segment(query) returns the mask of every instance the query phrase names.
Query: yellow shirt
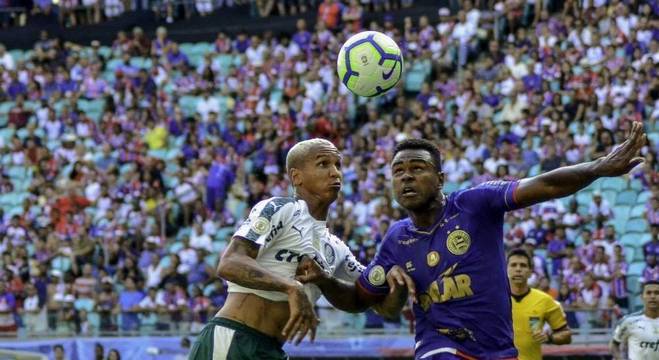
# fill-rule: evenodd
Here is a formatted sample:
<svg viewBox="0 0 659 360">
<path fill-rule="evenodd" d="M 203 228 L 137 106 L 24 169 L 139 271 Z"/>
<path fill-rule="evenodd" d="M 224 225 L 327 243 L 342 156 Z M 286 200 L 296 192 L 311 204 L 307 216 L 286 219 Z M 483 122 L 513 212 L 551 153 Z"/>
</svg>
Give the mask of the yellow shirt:
<svg viewBox="0 0 659 360">
<path fill-rule="evenodd" d="M 514 335 L 514 343 L 519 353 L 518 360 L 531 360 L 542 359 L 541 344 L 535 341 L 532 336 L 532 323 L 535 329 L 542 330 L 546 322 L 554 331 L 562 328 L 567 325 L 566 317 L 560 304 L 552 299 L 550 295 L 536 289 L 530 289 L 530 292 L 519 301 L 512 297 L 512 308 Z"/>
</svg>

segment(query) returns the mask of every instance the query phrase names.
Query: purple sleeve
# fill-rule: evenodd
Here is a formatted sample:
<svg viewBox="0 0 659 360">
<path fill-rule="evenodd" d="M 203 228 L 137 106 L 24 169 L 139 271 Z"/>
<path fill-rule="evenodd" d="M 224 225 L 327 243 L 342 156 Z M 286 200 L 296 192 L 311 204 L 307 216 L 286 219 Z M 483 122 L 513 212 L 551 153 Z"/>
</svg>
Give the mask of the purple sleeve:
<svg viewBox="0 0 659 360">
<path fill-rule="evenodd" d="M 457 195 L 456 202 L 463 208 L 471 209 L 475 211 L 481 211 L 485 209 L 502 212 L 514 210 L 521 208 L 516 202 L 514 194 L 519 182 L 517 181 L 488 181 L 472 188 L 462 191 Z"/>
<path fill-rule="evenodd" d="M 385 295 L 390 291 L 386 281 L 386 274 L 393 266 L 397 264 L 396 258 L 397 232 L 398 234 L 396 223 L 388 231 L 383 240 L 374 258 L 363 272 L 357 281 L 358 285 L 369 293 L 377 295 Z"/>
</svg>

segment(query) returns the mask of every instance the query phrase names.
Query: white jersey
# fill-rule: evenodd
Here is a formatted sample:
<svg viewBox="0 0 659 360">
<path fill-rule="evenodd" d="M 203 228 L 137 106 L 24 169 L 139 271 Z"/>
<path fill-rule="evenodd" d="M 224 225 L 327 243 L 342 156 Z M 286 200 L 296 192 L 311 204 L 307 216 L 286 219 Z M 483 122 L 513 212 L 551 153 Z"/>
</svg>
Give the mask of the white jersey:
<svg viewBox="0 0 659 360">
<path fill-rule="evenodd" d="M 624 317 L 616 327 L 614 331 L 613 340 L 621 344 L 623 348 L 627 348 L 627 358 L 630 360 L 659 360 L 659 318 L 651 319 L 641 312 L 637 312 Z"/>
<path fill-rule="evenodd" d="M 291 279 L 295 277 L 297 266 L 303 255 L 313 258 L 336 278 L 354 282 L 360 275 L 364 267 L 356 260 L 348 247 L 334 235 L 330 234 L 325 221 L 316 220 L 310 214 L 305 201 L 288 197 L 274 197 L 260 202 L 253 207 L 248 217 L 233 235 L 256 243 L 260 246 L 256 260 L 262 267 L 280 276 Z M 257 290 L 244 287 L 228 281 L 228 292 L 251 293 L 273 301 L 285 301 L 289 298 L 286 293 L 281 292 Z M 321 295 L 321 290 L 314 284 L 305 284 L 305 291 L 313 304 Z"/>
</svg>

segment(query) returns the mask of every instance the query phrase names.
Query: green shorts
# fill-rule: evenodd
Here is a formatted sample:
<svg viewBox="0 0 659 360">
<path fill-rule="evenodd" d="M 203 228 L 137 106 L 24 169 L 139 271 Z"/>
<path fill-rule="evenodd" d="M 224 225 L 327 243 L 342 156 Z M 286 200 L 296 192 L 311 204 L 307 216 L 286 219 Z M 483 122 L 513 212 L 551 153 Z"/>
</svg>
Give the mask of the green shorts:
<svg viewBox="0 0 659 360">
<path fill-rule="evenodd" d="M 288 358 L 282 348 L 282 344 L 277 339 L 264 334 L 254 329 L 235 321 L 224 318 L 214 317 L 202 330 L 196 340 L 188 357 L 188 360 L 253 360 L 257 359 L 261 360 L 286 360 Z"/>
</svg>

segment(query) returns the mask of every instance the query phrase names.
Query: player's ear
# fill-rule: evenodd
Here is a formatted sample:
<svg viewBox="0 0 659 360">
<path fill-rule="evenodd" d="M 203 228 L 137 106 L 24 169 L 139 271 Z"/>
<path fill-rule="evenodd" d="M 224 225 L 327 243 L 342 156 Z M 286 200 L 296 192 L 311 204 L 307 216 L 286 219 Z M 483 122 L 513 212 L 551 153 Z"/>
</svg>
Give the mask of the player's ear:
<svg viewBox="0 0 659 360">
<path fill-rule="evenodd" d="M 442 171 L 438 171 L 437 173 L 438 179 L 438 186 L 440 191 L 442 190 L 444 183 L 444 173 Z"/>
<path fill-rule="evenodd" d="M 296 168 L 291 168 L 289 171 L 289 176 L 291 183 L 294 187 L 296 187 L 302 184 L 302 176 L 300 170 Z"/>
</svg>

